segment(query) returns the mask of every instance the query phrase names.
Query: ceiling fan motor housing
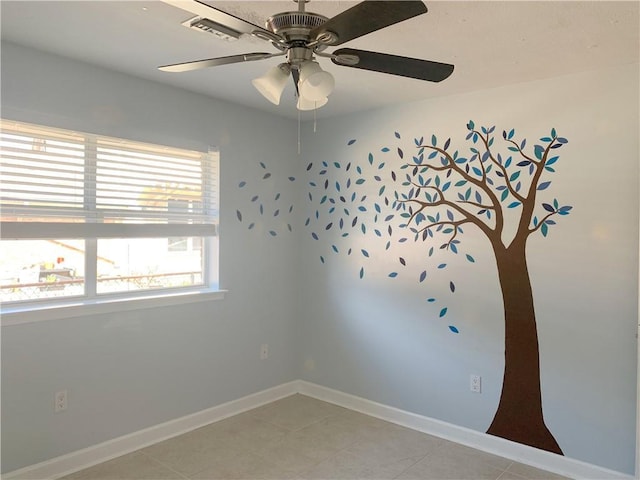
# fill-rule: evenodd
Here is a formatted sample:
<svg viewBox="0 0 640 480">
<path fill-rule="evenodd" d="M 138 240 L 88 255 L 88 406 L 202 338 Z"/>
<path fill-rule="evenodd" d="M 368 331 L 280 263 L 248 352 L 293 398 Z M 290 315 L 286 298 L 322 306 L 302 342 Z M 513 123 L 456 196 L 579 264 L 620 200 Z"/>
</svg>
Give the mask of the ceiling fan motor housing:
<svg viewBox="0 0 640 480">
<path fill-rule="evenodd" d="M 297 12 L 285 12 L 274 15 L 268 18 L 266 22 L 266 28 L 278 35 L 284 38 L 287 42 L 302 41 L 307 42 L 311 40 L 309 34 L 311 30 L 325 23 L 329 18 L 315 13 L 295 11 Z"/>
</svg>

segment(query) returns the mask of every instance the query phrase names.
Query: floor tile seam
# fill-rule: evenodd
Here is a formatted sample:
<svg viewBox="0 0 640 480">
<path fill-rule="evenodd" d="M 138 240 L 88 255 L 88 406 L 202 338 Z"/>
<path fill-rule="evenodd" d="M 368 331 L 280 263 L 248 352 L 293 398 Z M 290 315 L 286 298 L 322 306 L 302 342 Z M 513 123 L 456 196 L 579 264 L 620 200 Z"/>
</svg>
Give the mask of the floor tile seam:
<svg viewBox="0 0 640 480">
<path fill-rule="evenodd" d="M 321 422 L 327 418 L 328 418 L 335 415 L 334 414 L 330 414 L 323 417 L 297 428 L 290 429 L 290 433 L 299 432 L 299 431 Z M 274 423 L 273 425 L 277 426 L 282 428 L 283 427 L 279 425 Z"/>
<path fill-rule="evenodd" d="M 176 474 L 182 478 L 182 479 L 189 480 L 189 477 L 173 468 L 169 465 L 161 461 L 146 453 L 139 450 L 138 452 L 149 459 L 156 464 L 161 466 L 166 469 Z"/>
<path fill-rule="evenodd" d="M 301 476 L 308 471 L 316 467 L 320 464 L 326 460 L 326 458 L 321 459 L 316 461 L 312 465 L 301 470 L 288 468 L 289 467 L 284 467 L 278 464 L 266 457 L 264 453 L 259 451 L 251 451 L 251 453 L 259 457 L 263 460 L 274 466 L 285 469 L 298 476 Z M 314 460 L 309 457 L 312 461 Z"/>
<path fill-rule="evenodd" d="M 397 479 L 400 477 L 407 471 L 412 468 L 417 464 L 426 458 L 429 455 L 424 455 L 408 466 L 395 476 L 392 478 Z"/>
<path fill-rule="evenodd" d="M 506 467 L 502 467 L 497 465 L 490 460 L 480 457 L 475 459 L 484 465 L 492 468 L 498 470 L 505 472 L 516 462 L 510 461 Z M 504 457 L 491 453 L 485 452 L 476 448 L 454 442 L 456 446 L 469 448 L 472 450 L 481 454 L 485 454 L 490 455 L 508 460 Z M 440 444 L 442 445 L 438 445 L 433 453 L 436 453 L 445 449 L 449 446 L 445 444 Z"/>
</svg>

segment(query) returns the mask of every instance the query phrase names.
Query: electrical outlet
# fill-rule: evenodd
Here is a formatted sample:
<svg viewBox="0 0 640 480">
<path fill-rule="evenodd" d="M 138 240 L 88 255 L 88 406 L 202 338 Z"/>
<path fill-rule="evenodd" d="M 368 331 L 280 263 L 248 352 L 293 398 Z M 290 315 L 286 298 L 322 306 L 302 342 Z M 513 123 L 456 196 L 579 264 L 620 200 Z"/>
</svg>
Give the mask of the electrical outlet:
<svg viewBox="0 0 640 480">
<path fill-rule="evenodd" d="M 68 394 L 67 390 L 62 390 L 55 393 L 54 398 L 54 412 L 59 413 L 67 410 L 68 402 Z"/>
<path fill-rule="evenodd" d="M 263 344 L 261 345 L 260 354 L 260 359 L 263 360 L 268 359 L 269 353 L 269 348 L 268 344 Z"/>
<path fill-rule="evenodd" d="M 471 375 L 470 378 L 470 391 L 474 393 L 481 393 L 481 376 L 479 375 Z"/>
</svg>

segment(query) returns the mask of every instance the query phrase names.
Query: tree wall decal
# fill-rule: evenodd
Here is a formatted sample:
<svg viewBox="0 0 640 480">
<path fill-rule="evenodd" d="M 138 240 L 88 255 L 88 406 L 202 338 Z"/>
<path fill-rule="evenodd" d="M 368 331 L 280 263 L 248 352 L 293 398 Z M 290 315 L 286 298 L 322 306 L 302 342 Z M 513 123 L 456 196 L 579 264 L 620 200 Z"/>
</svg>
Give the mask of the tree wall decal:
<svg viewBox="0 0 640 480">
<path fill-rule="evenodd" d="M 357 161 L 324 161 L 316 168 L 311 164 L 306 166 L 309 214 L 304 222 L 314 240 L 326 245 L 327 254 L 357 256 L 360 260 L 359 278 L 365 278 L 368 262 L 374 261 L 372 252 L 364 248 L 354 248 L 353 236 L 367 236 L 366 246 L 372 238 L 382 241 L 385 250 L 411 241 L 425 243 L 429 258 L 436 259 L 433 270 L 443 272 L 447 266 L 443 255 L 461 255 L 465 229 L 474 229 L 491 244 L 502 294 L 505 330 L 505 367 L 500 401 L 487 433 L 559 454 L 563 452 L 545 424 L 542 408 L 538 338 L 533 294 L 526 256 L 527 239 L 535 234 L 547 236 L 557 217 L 568 215 L 573 207 L 561 204 L 555 198 L 547 203 L 539 199 L 552 183 L 545 178 L 554 173 L 559 157 L 555 152 L 568 142 L 553 129 L 529 150 L 526 138 L 516 142 L 514 129 L 502 131 L 502 140 L 510 154 L 504 156 L 496 151 L 495 126 L 476 128 L 472 120 L 467 126 L 468 154 L 453 149 L 451 139 L 440 143 L 434 134 L 427 143 L 422 137 L 414 139 L 415 155 L 407 162 L 403 148 L 394 148 L 400 162 L 387 160 L 395 151 L 388 147 Z M 399 278 L 401 269 L 408 267 L 409 261 L 403 254 L 397 258 L 398 268 L 388 273 L 389 278 Z M 439 318 L 447 316 L 449 307 L 433 298 L 429 298 Z M 431 273 L 419 267 L 416 281 L 423 283 Z M 453 294 L 456 290 L 454 279 L 448 279 L 448 289 Z M 456 325 L 448 325 L 449 330 L 457 335 L 460 331 Z M 465 260 L 475 264 L 475 258 L 466 252 Z M 326 253 L 319 257 L 323 264 L 327 261 Z M 402 141 L 401 135 L 395 131 L 395 140 Z M 347 246 L 340 245 L 340 240 L 350 240 Z M 347 145 L 353 145 L 357 140 L 350 140 Z"/>
</svg>

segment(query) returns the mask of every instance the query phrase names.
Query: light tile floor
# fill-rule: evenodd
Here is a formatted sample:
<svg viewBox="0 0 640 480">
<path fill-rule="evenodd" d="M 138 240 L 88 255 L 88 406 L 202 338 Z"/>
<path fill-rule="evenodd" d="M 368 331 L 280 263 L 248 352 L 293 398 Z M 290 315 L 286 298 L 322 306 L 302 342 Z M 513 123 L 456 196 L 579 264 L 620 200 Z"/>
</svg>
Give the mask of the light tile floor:
<svg viewBox="0 0 640 480">
<path fill-rule="evenodd" d="M 559 479 L 563 477 L 396 425 L 302 395 L 294 395 L 218 422 L 67 476 L 63 480 L 82 480 L 247 479 L 435 479 L 524 480 Z"/>
</svg>

